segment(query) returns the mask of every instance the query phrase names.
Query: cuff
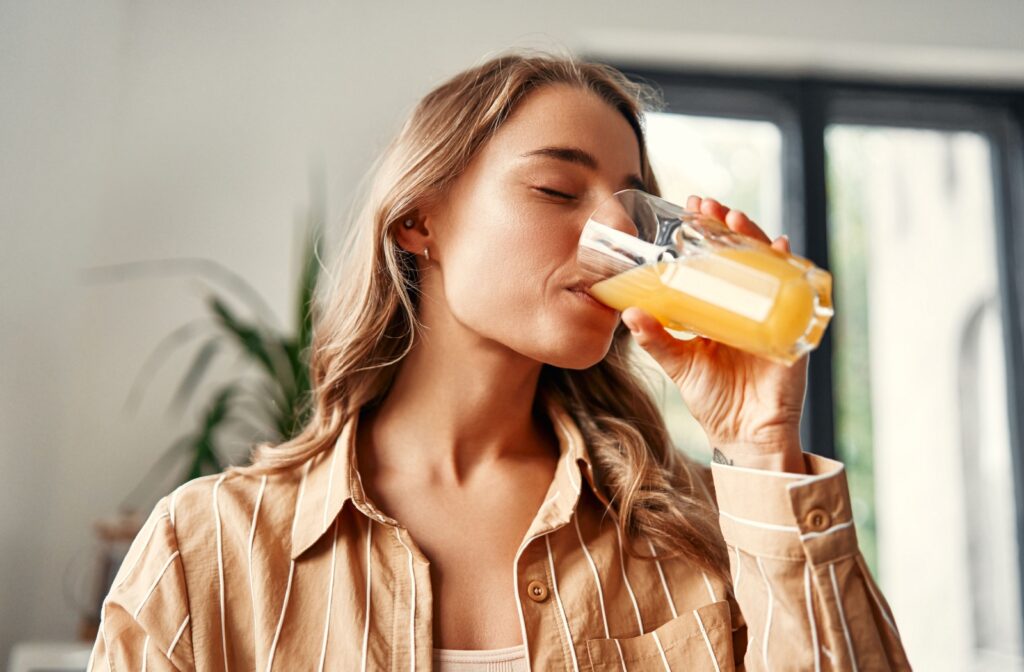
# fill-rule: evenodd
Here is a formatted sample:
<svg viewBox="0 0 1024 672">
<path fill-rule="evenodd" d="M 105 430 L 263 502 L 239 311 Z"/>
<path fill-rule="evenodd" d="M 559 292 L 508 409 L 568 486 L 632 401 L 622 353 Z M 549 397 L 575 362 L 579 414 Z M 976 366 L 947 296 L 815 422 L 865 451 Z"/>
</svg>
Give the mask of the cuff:
<svg viewBox="0 0 1024 672">
<path fill-rule="evenodd" d="M 845 470 L 841 462 L 804 452 L 803 457 L 807 473 L 801 474 L 755 469 L 712 463 L 711 467 L 723 535 L 728 544 L 753 555 L 809 561 L 813 564 L 823 564 L 857 552 L 858 548 Z"/>
</svg>

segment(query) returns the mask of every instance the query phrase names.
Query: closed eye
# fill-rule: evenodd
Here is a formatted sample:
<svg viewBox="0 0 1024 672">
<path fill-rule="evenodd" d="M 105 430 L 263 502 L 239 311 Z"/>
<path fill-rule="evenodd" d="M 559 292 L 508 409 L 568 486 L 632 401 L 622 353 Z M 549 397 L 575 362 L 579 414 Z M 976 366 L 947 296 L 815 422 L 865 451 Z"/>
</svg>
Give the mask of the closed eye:
<svg viewBox="0 0 1024 672">
<path fill-rule="evenodd" d="M 567 194 L 551 189 L 543 187 L 535 187 L 536 190 L 553 197 L 560 198 L 568 200 L 573 200 L 577 197 Z"/>
</svg>

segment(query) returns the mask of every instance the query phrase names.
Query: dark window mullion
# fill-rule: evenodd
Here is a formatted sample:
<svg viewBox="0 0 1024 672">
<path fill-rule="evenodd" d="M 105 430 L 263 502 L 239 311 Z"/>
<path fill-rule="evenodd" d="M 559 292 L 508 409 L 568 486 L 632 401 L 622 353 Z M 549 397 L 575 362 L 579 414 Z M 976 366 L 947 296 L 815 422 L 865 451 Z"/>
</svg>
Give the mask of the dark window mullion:
<svg viewBox="0 0 1024 672">
<path fill-rule="evenodd" d="M 827 218 L 825 135 L 826 117 L 826 99 L 823 87 L 813 82 L 802 82 L 796 88 L 797 136 L 790 139 L 792 145 L 797 148 L 797 154 L 786 166 L 786 171 L 800 171 L 791 177 L 799 185 L 802 199 L 803 228 L 797 249 L 820 268 L 829 269 Z M 837 458 L 834 425 L 833 366 L 833 328 L 826 330 L 819 346 L 810 356 L 807 391 L 801 433 L 804 449 L 829 458 Z"/>
<path fill-rule="evenodd" d="M 1007 374 L 1006 379 L 1011 460 L 1013 472 L 1018 562 L 1018 575 L 1024 579 L 1024 435 L 1024 312 L 1024 205 L 1024 94 L 1011 103 L 1009 112 L 1001 117 L 989 133 L 992 146 L 995 195 L 995 215 L 998 236 L 997 251 Z M 1020 584 L 1020 603 L 1024 606 L 1024 580 Z"/>
</svg>

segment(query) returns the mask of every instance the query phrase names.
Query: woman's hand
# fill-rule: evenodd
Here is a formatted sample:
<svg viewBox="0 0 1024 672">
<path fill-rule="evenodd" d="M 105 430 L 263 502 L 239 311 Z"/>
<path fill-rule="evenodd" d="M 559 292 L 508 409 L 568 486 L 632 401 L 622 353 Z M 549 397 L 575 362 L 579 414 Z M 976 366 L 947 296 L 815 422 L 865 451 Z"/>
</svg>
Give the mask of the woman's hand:
<svg viewBox="0 0 1024 672">
<path fill-rule="evenodd" d="M 789 367 L 702 337 L 685 340 L 674 338 L 654 317 L 637 307 L 631 307 L 622 312 L 622 318 L 633 334 L 635 339 L 660 365 L 681 391 L 684 401 L 709 438 L 715 461 L 750 467 L 803 473 L 805 469 L 800 447 L 799 428 L 806 385 L 808 354 Z M 735 232 L 761 240 L 782 251 L 790 252 L 788 239 L 781 237 L 772 242 L 764 232 L 742 212 L 731 210 L 712 199 L 691 196 L 687 202 L 687 210 L 700 212 L 724 223 Z"/>
</svg>

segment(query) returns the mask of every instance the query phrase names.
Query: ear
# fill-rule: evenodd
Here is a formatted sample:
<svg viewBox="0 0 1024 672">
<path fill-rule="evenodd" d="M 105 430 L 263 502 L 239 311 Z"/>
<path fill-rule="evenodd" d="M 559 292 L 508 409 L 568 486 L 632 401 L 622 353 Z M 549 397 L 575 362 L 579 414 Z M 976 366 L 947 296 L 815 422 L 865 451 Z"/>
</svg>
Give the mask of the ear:
<svg viewBox="0 0 1024 672">
<path fill-rule="evenodd" d="M 392 224 L 392 231 L 395 239 L 399 246 L 406 251 L 415 254 L 422 254 L 424 248 L 430 245 L 431 237 L 423 217 L 417 212 L 412 212 L 405 215 Z"/>
</svg>

